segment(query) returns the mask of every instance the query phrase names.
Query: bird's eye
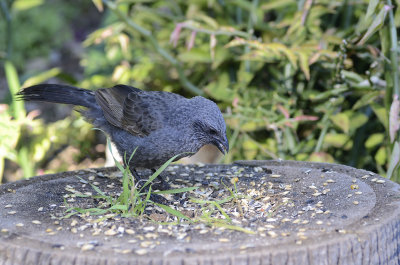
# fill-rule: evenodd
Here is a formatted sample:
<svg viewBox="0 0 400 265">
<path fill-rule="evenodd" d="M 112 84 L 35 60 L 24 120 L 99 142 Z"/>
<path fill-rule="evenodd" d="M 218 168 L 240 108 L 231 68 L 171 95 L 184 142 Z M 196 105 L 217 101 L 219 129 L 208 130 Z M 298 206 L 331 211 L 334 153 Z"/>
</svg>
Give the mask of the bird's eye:
<svg viewBox="0 0 400 265">
<path fill-rule="evenodd" d="M 215 129 L 211 128 L 209 131 L 210 134 L 213 135 L 217 135 L 218 133 Z"/>
</svg>

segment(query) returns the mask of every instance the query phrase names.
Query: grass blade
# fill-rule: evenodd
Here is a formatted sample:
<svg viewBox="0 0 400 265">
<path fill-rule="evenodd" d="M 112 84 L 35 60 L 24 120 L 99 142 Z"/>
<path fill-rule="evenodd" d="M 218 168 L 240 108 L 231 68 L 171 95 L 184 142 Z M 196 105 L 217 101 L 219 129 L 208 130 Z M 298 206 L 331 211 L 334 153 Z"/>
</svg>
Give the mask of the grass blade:
<svg viewBox="0 0 400 265">
<path fill-rule="evenodd" d="M 199 188 L 200 187 L 187 187 L 185 188 L 173 189 L 161 191 L 153 192 L 153 194 L 169 194 L 182 193 L 190 191 L 192 191 Z"/>
<path fill-rule="evenodd" d="M 158 206 L 164 210 L 166 211 L 166 212 L 178 217 L 179 218 L 184 219 L 190 222 L 194 222 L 191 219 L 180 212 L 168 206 L 161 204 L 153 202 L 152 203 Z"/>
</svg>

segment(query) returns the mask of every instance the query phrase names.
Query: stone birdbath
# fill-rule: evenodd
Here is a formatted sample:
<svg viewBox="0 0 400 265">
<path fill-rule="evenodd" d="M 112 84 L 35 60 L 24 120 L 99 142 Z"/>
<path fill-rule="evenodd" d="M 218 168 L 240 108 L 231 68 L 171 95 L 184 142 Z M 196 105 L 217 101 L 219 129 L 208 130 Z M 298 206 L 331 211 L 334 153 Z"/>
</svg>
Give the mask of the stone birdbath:
<svg viewBox="0 0 400 265">
<path fill-rule="evenodd" d="M 66 211 L 72 207 L 85 209 L 106 204 L 93 188 L 93 184 L 106 194 L 117 196 L 121 191 L 120 172 L 114 168 L 91 169 L 36 177 L 29 180 L 0 185 L 0 264 L 108 264 L 344 264 L 398 264 L 400 256 L 400 194 L 399 185 L 371 172 L 335 164 L 282 161 L 239 161 L 230 165 L 170 165 L 162 175 L 170 181 L 172 188 L 189 187 L 199 187 L 180 195 L 163 195 L 163 202 L 186 216 L 193 222 L 183 220 L 155 205 L 148 205 L 142 216 L 136 218 L 107 213 L 96 215 Z M 151 174 L 143 170 L 142 175 Z"/>
</svg>

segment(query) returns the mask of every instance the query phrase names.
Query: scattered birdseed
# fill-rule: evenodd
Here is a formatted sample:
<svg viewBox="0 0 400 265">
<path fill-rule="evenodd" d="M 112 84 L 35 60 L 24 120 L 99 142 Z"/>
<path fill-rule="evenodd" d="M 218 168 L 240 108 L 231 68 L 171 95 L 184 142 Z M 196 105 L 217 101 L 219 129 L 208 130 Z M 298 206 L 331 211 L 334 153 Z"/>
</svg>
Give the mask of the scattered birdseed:
<svg viewBox="0 0 400 265">
<path fill-rule="evenodd" d="M 355 183 L 357 182 L 357 179 L 352 179 L 352 182 Z"/>
<path fill-rule="evenodd" d="M 385 181 L 385 180 L 380 179 L 375 182 L 381 184 L 386 182 Z"/>
<path fill-rule="evenodd" d="M 342 229 L 338 230 L 338 232 L 342 234 L 346 234 L 348 232 L 346 230 Z"/>
<path fill-rule="evenodd" d="M 372 181 L 370 182 L 375 182 L 379 179 L 376 178 L 374 178 L 370 180 Z"/>
<path fill-rule="evenodd" d="M 230 180 L 231 184 L 236 184 L 239 180 L 239 178 L 237 177 L 232 178 Z"/>
<path fill-rule="evenodd" d="M 325 182 L 330 183 L 335 183 L 335 181 L 331 179 L 329 179 Z"/>
<path fill-rule="evenodd" d="M 4 208 L 11 208 L 13 206 L 10 204 L 6 205 L 5 204 Z"/>
<path fill-rule="evenodd" d="M 117 234 L 118 234 L 118 232 L 112 228 L 108 230 L 103 233 L 108 236 L 113 236 Z"/>
<path fill-rule="evenodd" d="M 78 232 L 77 228 L 73 227 L 72 229 L 71 227 L 71 232 L 75 234 L 76 233 Z"/>
<path fill-rule="evenodd" d="M 96 177 L 92 175 L 88 177 L 88 180 L 93 181 L 95 178 Z"/>
<path fill-rule="evenodd" d="M 140 246 L 146 248 L 147 248 L 153 245 L 154 243 L 151 241 L 144 241 L 140 243 Z"/>
<path fill-rule="evenodd" d="M 367 179 L 369 176 L 370 175 L 365 175 L 360 178 L 364 179 Z"/>
<path fill-rule="evenodd" d="M 92 250 L 96 247 L 92 244 L 85 243 L 87 244 L 83 244 L 81 247 L 81 250 L 84 251 Z"/>
<path fill-rule="evenodd" d="M 219 242 L 226 243 L 231 241 L 227 238 L 219 238 Z"/>
<path fill-rule="evenodd" d="M 32 223 L 35 224 L 39 225 L 42 223 L 38 220 L 33 220 Z"/>
<path fill-rule="evenodd" d="M 323 223 L 323 221 L 319 220 L 317 221 L 316 222 L 317 225 L 322 225 Z"/>
<path fill-rule="evenodd" d="M 352 184 L 350 187 L 352 190 L 357 189 L 359 189 L 359 186 L 356 184 Z"/>
<path fill-rule="evenodd" d="M 132 250 L 128 249 L 115 249 L 115 252 L 118 253 L 123 254 L 127 254 L 132 252 Z"/>
<path fill-rule="evenodd" d="M 267 231 L 268 236 L 270 236 L 271 238 L 275 238 L 279 235 L 274 231 Z"/>
<path fill-rule="evenodd" d="M 10 230 L 4 228 L 0 230 L 2 233 L 8 233 L 9 231 Z"/>
<path fill-rule="evenodd" d="M 17 211 L 10 211 L 6 214 L 13 215 L 17 213 Z"/>
<path fill-rule="evenodd" d="M 322 192 L 322 194 L 326 195 L 330 190 L 331 189 L 324 189 Z"/>
<path fill-rule="evenodd" d="M 358 205 L 360 203 L 357 201 L 353 201 L 354 206 L 355 205 Z"/>
<path fill-rule="evenodd" d="M 149 252 L 145 249 L 137 249 L 139 250 L 135 250 L 135 253 L 139 255 L 144 255 L 148 253 Z"/>
<path fill-rule="evenodd" d="M 353 194 L 360 195 L 363 193 L 361 191 L 357 191 Z"/>
<path fill-rule="evenodd" d="M 281 176 L 282 175 L 275 174 L 271 174 L 270 177 L 273 178 L 280 178 Z"/>
<path fill-rule="evenodd" d="M 154 233 L 147 233 L 146 232 L 145 237 L 149 239 L 154 239 L 158 238 L 158 235 Z"/>
<path fill-rule="evenodd" d="M 133 229 L 126 229 L 125 232 L 130 235 L 132 235 L 136 233 Z"/>
<path fill-rule="evenodd" d="M 314 197 L 320 196 L 322 193 L 318 192 L 316 192 L 312 194 Z"/>
</svg>

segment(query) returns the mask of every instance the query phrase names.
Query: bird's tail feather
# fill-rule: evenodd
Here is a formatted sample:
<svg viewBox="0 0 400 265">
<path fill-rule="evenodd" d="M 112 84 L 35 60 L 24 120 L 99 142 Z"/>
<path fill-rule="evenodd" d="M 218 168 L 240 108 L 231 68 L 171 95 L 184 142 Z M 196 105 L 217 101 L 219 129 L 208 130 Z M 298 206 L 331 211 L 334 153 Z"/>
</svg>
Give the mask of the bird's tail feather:
<svg viewBox="0 0 400 265">
<path fill-rule="evenodd" d="M 18 98 L 27 101 L 41 101 L 57 103 L 69 104 L 91 108 L 96 107 L 96 103 L 94 93 L 93 91 L 88 90 L 65 85 L 51 84 L 41 84 L 25 88 L 16 94 Z"/>
</svg>

